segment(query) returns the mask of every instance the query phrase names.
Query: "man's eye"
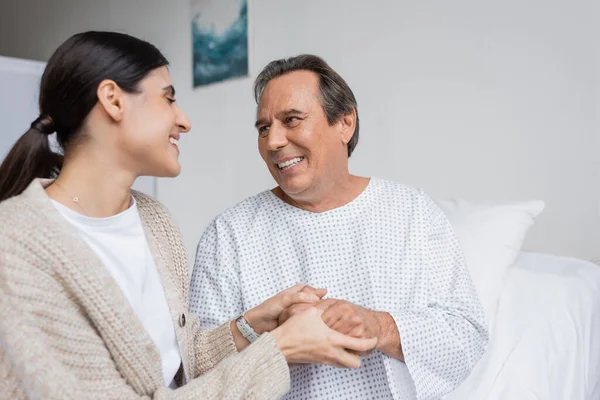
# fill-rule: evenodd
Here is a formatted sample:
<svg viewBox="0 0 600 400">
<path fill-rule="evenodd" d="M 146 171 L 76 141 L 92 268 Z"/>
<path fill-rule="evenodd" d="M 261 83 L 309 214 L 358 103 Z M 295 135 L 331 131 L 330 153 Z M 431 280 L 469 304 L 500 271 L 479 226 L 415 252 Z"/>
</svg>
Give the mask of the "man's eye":
<svg viewBox="0 0 600 400">
<path fill-rule="evenodd" d="M 300 118 L 293 116 L 289 117 L 287 117 L 285 121 L 285 122 L 289 124 L 290 123 L 292 123 L 300 120 Z"/>
<path fill-rule="evenodd" d="M 176 103 L 176 99 L 171 98 L 167 98 L 167 102 L 168 100 L 169 104 L 173 104 L 175 101 Z"/>
<path fill-rule="evenodd" d="M 258 130 L 259 134 L 264 136 L 265 135 L 268 133 L 269 126 L 262 126 L 258 128 Z"/>
</svg>

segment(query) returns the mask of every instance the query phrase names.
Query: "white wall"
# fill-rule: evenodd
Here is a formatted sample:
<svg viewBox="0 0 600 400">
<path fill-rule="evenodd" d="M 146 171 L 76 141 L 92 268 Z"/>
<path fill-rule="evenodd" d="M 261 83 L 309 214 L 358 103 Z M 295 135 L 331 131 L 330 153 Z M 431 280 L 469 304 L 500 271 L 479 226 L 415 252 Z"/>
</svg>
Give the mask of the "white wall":
<svg viewBox="0 0 600 400">
<path fill-rule="evenodd" d="M 45 67 L 45 63 L 37 61 L 24 60 L 0 56 L 0 86 L 5 94 L 0 99 L 0 119 L 4 131 L 0 135 L 0 163 L 17 139 L 28 129 L 30 124 L 39 114 L 38 101 L 39 81 Z"/>
<path fill-rule="evenodd" d="M 542 198 L 548 206 L 530 233 L 525 248 L 587 258 L 600 258 L 600 40 L 600 7 L 592 0 L 508 0 L 501 2 L 463 1 L 372 1 L 312 0 L 308 1 L 258 0 L 251 2 L 251 73 L 253 78 L 271 59 L 307 52 L 322 55 L 349 83 L 358 98 L 362 137 L 350 163 L 353 173 L 378 176 L 421 187 L 437 197 L 456 196 L 476 200 L 514 200 Z M 117 29 L 140 36 L 156 44 L 168 56 L 180 103 L 191 118 L 194 130 L 181 142 L 183 174 L 175 180 L 159 180 L 158 195 L 178 220 L 191 255 L 204 227 L 217 212 L 273 184 L 257 153 L 251 77 L 196 90 L 192 89 L 190 6 L 187 0 L 165 2 L 156 0 L 61 1 L 21 0 L 16 4 L 0 5 L 0 55 L 46 59 L 55 47 L 70 34 L 85 29 Z M 32 24 L 32 18 L 41 18 L 48 23 Z"/>
</svg>

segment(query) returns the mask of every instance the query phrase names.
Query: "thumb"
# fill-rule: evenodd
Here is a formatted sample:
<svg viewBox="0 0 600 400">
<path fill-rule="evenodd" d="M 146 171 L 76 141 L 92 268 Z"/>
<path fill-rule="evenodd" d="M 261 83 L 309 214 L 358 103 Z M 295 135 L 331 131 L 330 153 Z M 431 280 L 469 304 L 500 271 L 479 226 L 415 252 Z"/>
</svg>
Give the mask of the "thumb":
<svg viewBox="0 0 600 400">
<path fill-rule="evenodd" d="M 333 342 L 337 345 L 348 350 L 351 350 L 357 353 L 367 352 L 375 348 L 377 344 L 377 338 L 361 339 L 348 336 L 340 333 L 334 330 L 331 338 Z"/>
<path fill-rule="evenodd" d="M 313 288 L 312 286 L 306 285 L 305 286 L 301 288 L 300 292 L 313 294 L 321 298 L 327 294 L 327 289 L 323 288 Z"/>
<path fill-rule="evenodd" d="M 312 293 L 302 292 L 297 292 L 292 294 L 288 294 L 280 298 L 280 308 L 285 309 L 296 304 L 303 303 L 316 303 L 321 300 L 318 296 Z"/>
</svg>

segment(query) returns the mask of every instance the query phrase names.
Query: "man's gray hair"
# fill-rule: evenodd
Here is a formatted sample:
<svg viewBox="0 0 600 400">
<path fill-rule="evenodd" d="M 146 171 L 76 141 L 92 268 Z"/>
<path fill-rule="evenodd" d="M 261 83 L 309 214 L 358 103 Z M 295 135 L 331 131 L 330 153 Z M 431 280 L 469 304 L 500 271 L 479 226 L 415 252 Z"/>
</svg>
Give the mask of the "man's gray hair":
<svg viewBox="0 0 600 400">
<path fill-rule="evenodd" d="M 330 126 L 337 122 L 345 115 L 351 114 L 353 109 L 356 111 L 356 120 L 355 129 L 352 137 L 347 146 L 349 158 L 357 144 L 359 137 L 359 122 L 357 104 L 354 94 L 343 78 L 337 73 L 321 58 L 314 55 L 305 54 L 285 59 L 281 59 L 270 62 L 261 72 L 256 79 L 254 83 L 254 92 L 255 100 L 258 104 L 261 95 L 268 83 L 275 78 L 296 71 L 304 70 L 313 72 L 319 77 L 319 83 L 320 101 Z"/>
</svg>

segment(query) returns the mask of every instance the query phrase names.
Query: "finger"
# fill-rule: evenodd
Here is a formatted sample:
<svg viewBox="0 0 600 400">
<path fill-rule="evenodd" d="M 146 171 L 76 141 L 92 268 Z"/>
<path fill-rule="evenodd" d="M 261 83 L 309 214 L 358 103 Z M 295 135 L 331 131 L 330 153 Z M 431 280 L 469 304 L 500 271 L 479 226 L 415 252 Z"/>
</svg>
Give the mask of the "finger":
<svg viewBox="0 0 600 400">
<path fill-rule="evenodd" d="M 284 290 L 281 292 L 279 293 L 295 293 L 300 291 L 304 288 L 308 286 L 307 285 L 300 283 L 301 284 L 297 284 L 289 288 Z"/>
<path fill-rule="evenodd" d="M 366 352 L 374 349 L 377 344 L 377 338 L 373 338 L 365 339 L 355 338 L 342 334 L 338 332 L 334 331 L 331 336 L 331 340 L 335 345 L 358 353 L 362 352 Z"/>
<path fill-rule="evenodd" d="M 327 324 L 330 328 L 336 331 L 345 335 L 349 335 L 352 330 L 353 331 L 356 327 L 356 325 L 355 325 L 350 321 L 342 316 L 340 316 L 339 319 L 335 320 L 332 324 Z M 353 335 L 349 336 L 357 337 Z"/>
<path fill-rule="evenodd" d="M 368 356 L 372 353 L 372 349 L 371 351 L 363 352 L 357 352 L 350 350 L 348 350 L 349 353 L 358 355 L 360 358 Z"/>
<path fill-rule="evenodd" d="M 325 324 L 329 327 L 333 329 L 333 326 L 343 319 L 343 316 L 339 314 L 331 314 L 325 315 L 326 311 L 322 314 L 322 318 Z"/>
<path fill-rule="evenodd" d="M 328 315 L 326 310 L 323 317 L 325 323 L 332 329 L 344 334 L 348 334 L 350 331 L 356 327 L 356 323 L 352 322 L 355 321 L 349 317 L 341 312 L 336 312 Z"/>
<path fill-rule="evenodd" d="M 322 300 L 321 299 L 318 295 L 317 295 L 313 293 L 303 292 L 299 292 L 293 296 L 297 297 L 296 298 L 296 303 L 316 303 Z"/>
<path fill-rule="evenodd" d="M 325 303 L 328 300 L 320 302 L 317 306 L 324 310 L 322 317 L 325 323 L 329 325 L 333 324 L 336 321 L 344 317 L 342 310 L 339 306 L 339 302 L 335 301 L 328 303 Z M 325 304 L 320 304 L 324 302 Z"/>
<path fill-rule="evenodd" d="M 326 300 L 321 300 L 321 301 L 317 303 L 316 307 L 323 311 L 325 311 L 332 307 L 334 304 L 338 302 L 338 300 L 336 299 L 324 299 Z"/>
<path fill-rule="evenodd" d="M 355 315 L 353 316 L 344 318 L 344 319 L 332 325 L 332 329 L 336 330 L 341 333 L 357 338 L 361 338 L 365 337 L 365 327 L 362 319 L 359 316 Z"/>
<path fill-rule="evenodd" d="M 355 327 L 348 332 L 346 334 L 349 336 L 357 338 L 365 338 L 367 337 L 366 332 L 363 325 L 359 324 L 360 325 L 353 326 Z M 338 330 L 339 332 L 343 333 L 345 332 L 342 332 Z"/>
<path fill-rule="evenodd" d="M 357 354 L 352 354 L 345 350 L 340 348 L 336 352 L 334 362 L 335 362 L 349 368 L 359 368 L 361 363 L 360 358 Z"/>
<path fill-rule="evenodd" d="M 361 317 L 356 314 L 355 308 L 348 306 L 348 303 L 341 301 L 326 310 L 323 315 L 323 319 L 329 327 L 345 334 L 356 327 L 362 325 L 363 322 Z"/>
<path fill-rule="evenodd" d="M 327 291 L 327 289 L 323 288 L 312 288 L 314 287 L 308 285 L 304 285 L 301 289 L 300 292 L 305 292 L 314 294 L 320 297 L 322 297 L 326 295 Z"/>
<path fill-rule="evenodd" d="M 328 364 L 337 368 L 343 369 L 348 368 L 348 367 L 339 363 L 332 361 Z"/>
<path fill-rule="evenodd" d="M 281 308 L 287 308 L 296 304 L 303 303 L 315 303 L 321 300 L 317 295 L 311 293 L 305 292 L 298 292 L 294 293 L 287 293 L 281 297 Z"/>
</svg>

